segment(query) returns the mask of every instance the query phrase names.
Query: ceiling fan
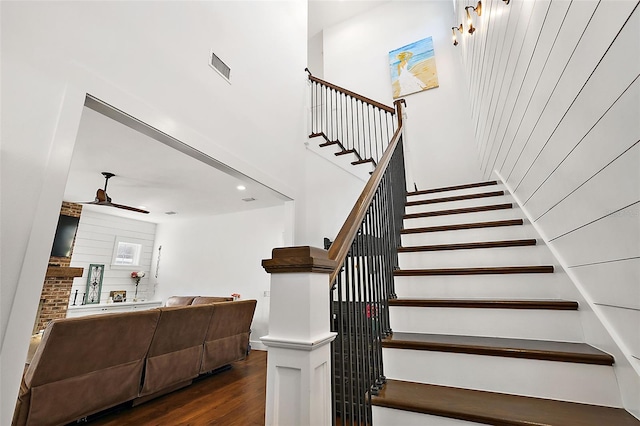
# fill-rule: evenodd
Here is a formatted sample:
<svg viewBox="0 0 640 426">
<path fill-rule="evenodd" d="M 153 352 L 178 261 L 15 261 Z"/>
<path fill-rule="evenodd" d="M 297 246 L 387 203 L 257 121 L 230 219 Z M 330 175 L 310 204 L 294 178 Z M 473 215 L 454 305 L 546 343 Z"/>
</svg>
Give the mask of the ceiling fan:
<svg viewBox="0 0 640 426">
<path fill-rule="evenodd" d="M 107 190 L 108 180 L 116 175 L 110 172 L 101 172 L 105 179 L 104 189 L 98 189 L 94 201 L 90 202 L 82 203 L 85 204 L 90 204 L 108 206 L 119 208 L 140 213 L 148 214 L 148 211 L 133 207 L 120 204 L 113 203 L 111 197 L 109 197 L 106 191 Z"/>
</svg>

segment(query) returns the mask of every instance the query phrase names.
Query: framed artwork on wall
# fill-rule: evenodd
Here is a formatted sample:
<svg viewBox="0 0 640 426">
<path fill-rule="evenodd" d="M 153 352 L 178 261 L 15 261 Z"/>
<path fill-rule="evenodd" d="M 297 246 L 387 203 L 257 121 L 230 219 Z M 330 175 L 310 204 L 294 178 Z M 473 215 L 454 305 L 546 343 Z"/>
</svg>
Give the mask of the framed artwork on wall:
<svg viewBox="0 0 640 426">
<path fill-rule="evenodd" d="M 104 272 L 105 264 L 90 264 L 88 271 L 86 293 L 85 304 L 98 304 L 100 301 L 100 297 Z"/>
<path fill-rule="evenodd" d="M 124 290 L 119 290 L 115 291 L 110 291 L 110 299 L 115 303 L 122 302 L 126 302 L 126 291 Z"/>
<path fill-rule="evenodd" d="M 438 87 L 439 87 L 432 37 L 427 38 L 417 41 L 389 52 L 389 60 L 393 97 L 395 99 L 411 94 Z"/>
</svg>

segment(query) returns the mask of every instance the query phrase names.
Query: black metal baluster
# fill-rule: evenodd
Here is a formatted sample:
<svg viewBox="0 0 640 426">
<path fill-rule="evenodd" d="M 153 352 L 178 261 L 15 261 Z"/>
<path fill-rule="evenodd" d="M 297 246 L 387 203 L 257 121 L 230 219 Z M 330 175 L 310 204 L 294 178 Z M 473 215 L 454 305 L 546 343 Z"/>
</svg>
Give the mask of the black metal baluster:
<svg viewBox="0 0 640 426">
<path fill-rule="evenodd" d="M 330 294 L 330 330 L 337 333 L 336 339 L 331 342 L 331 355 L 332 359 L 331 366 L 331 391 L 332 399 L 331 403 L 332 413 L 332 426 L 336 426 L 337 406 L 336 407 L 337 399 L 336 397 L 338 392 L 337 387 L 336 378 L 340 377 L 339 372 L 341 365 L 337 359 L 337 355 L 339 352 L 339 340 L 340 336 L 337 331 L 336 320 L 340 318 L 336 305 L 334 294 L 336 289 L 339 288 L 339 284 L 340 280 L 338 275 L 331 289 Z"/>
<path fill-rule="evenodd" d="M 364 335 L 363 331 L 364 327 L 363 317 L 364 317 L 363 307 L 364 301 L 363 302 L 362 288 L 365 268 L 362 245 L 362 232 L 360 227 L 360 232 L 354 241 L 355 251 L 357 255 L 358 263 L 358 269 L 356 285 L 357 297 L 354 293 L 355 305 L 355 309 L 357 313 L 355 326 L 358 334 L 355 336 L 357 343 L 357 358 L 358 362 L 357 366 L 358 378 L 358 396 L 357 403 L 358 421 L 362 423 L 363 419 L 362 404 L 364 395 L 367 390 L 366 385 L 366 371 L 364 363 L 365 359 Z"/>
<path fill-rule="evenodd" d="M 377 358 L 375 341 L 376 339 L 376 331 L 374 327 L 375 321 L 375 314 L 377 306 L 377 302 L 375 293 L 373 289 L 375 272 L 374 264 L 375 260 L 374 240 L 376 237 L 372 227 L 372 218 L 373 210 L 370 204 L 365 220 L 364 226 L 367 236 L 366 242 L 367 260 L 367 280 L 366 285 L 367 303 L 366 308 L 367 330 L 368 353 L 369 373 L 369 394 L 377 394 L 379 390 L 376 380 L 377 376 Z"/>
<path fill-rule="evenodd" d="M 339 300 L 339 307 L 340 317 L 338 320 L 337 328 L 339 329 L 340 337 L 341 352 L 339 361 L 342 365 L 341 370 L 340 383 L 342 387 L 341 398 L 341 413 L 342 425 L 345 422 L 347 414 L 347 401 L 349 401 L 349 389 L 353 386 L 347 381 L 351 371 L 350 362 L 347 328 L 345 323 L 348 319 L 346 301 L 346 294 L 348 287 L 348 279 L 350 272 L 349 257 L 347 257 L 343 265 L 344 269 L 344 280 L 340 275 Z"/>
</svg>

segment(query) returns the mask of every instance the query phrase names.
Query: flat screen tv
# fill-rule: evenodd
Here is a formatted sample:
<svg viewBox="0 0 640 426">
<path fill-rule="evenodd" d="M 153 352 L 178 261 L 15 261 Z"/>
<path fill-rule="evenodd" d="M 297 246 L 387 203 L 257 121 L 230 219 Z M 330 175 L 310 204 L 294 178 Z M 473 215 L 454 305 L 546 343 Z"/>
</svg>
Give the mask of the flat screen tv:
<svg viewBox="0 0 640 426">
<path fill-rule="evenodd" d="M 71 253 L 74 239 L 77 229 L 79 221 L 79 218 L 65 215 L 60 215 L 54 240 L 51 255 L 57 257 L 71 257 Z"/>
</svg>

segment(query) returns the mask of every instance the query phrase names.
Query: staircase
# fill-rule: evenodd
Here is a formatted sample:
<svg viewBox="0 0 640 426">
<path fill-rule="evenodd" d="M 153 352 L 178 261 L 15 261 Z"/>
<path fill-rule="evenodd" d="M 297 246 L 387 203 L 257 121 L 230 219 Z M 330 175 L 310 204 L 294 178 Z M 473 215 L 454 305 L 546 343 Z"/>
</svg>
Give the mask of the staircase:
<svg viewBox="0 0 640 426">
<path fill-rule="evenodd" d="M 614 358 L 584 342 L 574 287 L 566 275 L 557 269 L 555 259 L 502 185 L 492 181 L 409 193 L 399 254 L 400 269 L 395 272 L 395 287 L 398 299 L 390 301 L 390 320 L 394 333 L 383 342 L 383 359 L 387 383 L 379 394 L 373 397 L 373 425 L 461 425 L 475 423 L 498 425 L 578 425 L 609 426 L 640 425 L 639 421 L 623 409 L 613 368 Z"/>
</svg>

